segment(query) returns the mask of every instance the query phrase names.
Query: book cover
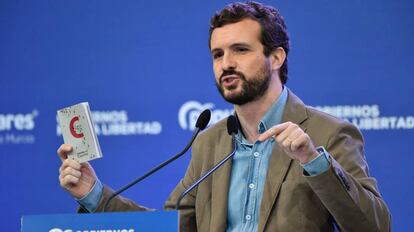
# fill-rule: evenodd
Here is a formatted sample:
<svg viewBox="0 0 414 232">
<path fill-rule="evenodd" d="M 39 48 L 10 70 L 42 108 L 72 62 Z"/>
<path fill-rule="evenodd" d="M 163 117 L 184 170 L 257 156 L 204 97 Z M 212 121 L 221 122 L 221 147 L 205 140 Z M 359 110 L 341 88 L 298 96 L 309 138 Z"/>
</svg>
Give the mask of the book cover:
<svg viewBox="0 0 414 232">
<path fill-rule="evenodd" d="M 62 132 L 64 143 L 72 146 L 73 148 L 72 152 L 68 154 L 68 158 L 74 159 L 81 163 L 84 162 L 102 157 L 102 153 L 99 144 L 97 136 L 95 132 L 90 110 L 88 102 L 84 102 L 68 107 L 67 107 L 57 111 L 58 119 L 60 128 Z"/>
</svg>

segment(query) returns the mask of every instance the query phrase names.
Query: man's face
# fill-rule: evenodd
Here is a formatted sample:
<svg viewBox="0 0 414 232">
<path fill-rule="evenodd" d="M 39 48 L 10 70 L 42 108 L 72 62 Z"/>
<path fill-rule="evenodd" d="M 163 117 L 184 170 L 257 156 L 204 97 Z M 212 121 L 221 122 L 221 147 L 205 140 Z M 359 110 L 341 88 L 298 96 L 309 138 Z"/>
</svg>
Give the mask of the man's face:
<svg viewBox="0 0 414 232">
<path fill-rule="evenodd" d="M 250 19 L 245 19 L 237 23 L 229 24 L 213 30 L 210 43 L 211 47 L 211 52 L 213 59 L 213 66 L 216 84 L 219 91 L 225 100 L 236 105 L 241 105 L 255 100 L 263 95 L 268 88 L 272 72 L 270 58 L 266 57 L 263 52 L 264 48 L 260 41 L 261 28 L 259 23 Z"/>
</svg>

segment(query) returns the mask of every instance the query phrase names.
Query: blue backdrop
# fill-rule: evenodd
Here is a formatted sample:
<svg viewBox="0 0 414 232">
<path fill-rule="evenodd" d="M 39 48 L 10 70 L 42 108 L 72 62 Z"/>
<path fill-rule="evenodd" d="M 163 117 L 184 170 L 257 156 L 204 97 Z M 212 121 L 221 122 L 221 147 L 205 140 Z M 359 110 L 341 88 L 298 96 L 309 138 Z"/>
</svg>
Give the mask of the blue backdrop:
<svg viewBox="0 0 414 232">
<path fill-rule="evenodd" d="M 21 215 L 75 212 L 76 204 L 60 187 L 58 181 L 58 170 L 60 163 L 56 150 L 63 141 L 57 130 L 56 110 L 83 101 L 90 102 L 99 131 L 99 139 L 105 158 L 91 162 L 101 180 L 116 189 L 180 150 L 190 137 L 195 115 L 204 107 L 212 107 L 214 119 L 222 118 L 231 111 L 231 106 L 223 101 L 214 86 L 211 60 L 207 44 L 209 19 L 213 12 L 223 7 L 229 1 L 122 1 L 2 0 L 0 4 L 0 177 L 2 181 L 0 189 L 1 227 L 3 231 L 18 231 Z M 408 0 L 388 1 L 361 0 L 338 1 L 315 0 L 311 1 L 263 1 L 279 8 L 286 19 L 293 47 L 289 56 L 289 87 L 308 104 L 352 121 L 361 128 L 366 140 L 366 154 L 372 175 L 378 179 L 380 189 L 392 213 L 394 231 L 408 231 L 414 227 L 412 194 L 414 176 L 410 169 L 414 163 L 411 146 L 414 133 L 413 55 L 414 51 L 413 2 Z M 162 208 L 163 202 L 183 174 L 190 158 L 189 154 L 124 194 L 149 207 Z"/>
</svg>

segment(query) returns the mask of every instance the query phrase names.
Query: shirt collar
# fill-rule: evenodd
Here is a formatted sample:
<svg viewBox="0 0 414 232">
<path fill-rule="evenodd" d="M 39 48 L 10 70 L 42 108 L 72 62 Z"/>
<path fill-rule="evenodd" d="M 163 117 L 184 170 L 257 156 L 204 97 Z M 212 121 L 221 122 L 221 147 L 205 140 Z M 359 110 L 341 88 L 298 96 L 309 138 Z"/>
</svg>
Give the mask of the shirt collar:
<svg viewBox="0 0 414 232">
<path fill-rule="evenodd" d="M 284 86 L 282 91 L 279 97 L 274 102 L 272 105 L 265 114 L 263 118 L 260 121 L 258 128 L 259 133 L 263 133 L 264 132 L 275 125 L 279 124 L 282 122 L 282 118 L 285 107 L 287 101 L 288 95 L 287 87 Z M 248 144 L 248 142 L 244 137 L 239 128 L 239 132 L 236 137 L 239 143 Z"/>
<path fill-rule="evenodd" d="M 274 126 L 281 123 L 284 110 L 287 100 L 288 93 L 286 87 L 283 87 L 283 89 L 278 99 L 274 102 L 270 108 L 265 114 L 260 123 L 258 127 L 259 132 L 262 133 Z"/>
</svg>

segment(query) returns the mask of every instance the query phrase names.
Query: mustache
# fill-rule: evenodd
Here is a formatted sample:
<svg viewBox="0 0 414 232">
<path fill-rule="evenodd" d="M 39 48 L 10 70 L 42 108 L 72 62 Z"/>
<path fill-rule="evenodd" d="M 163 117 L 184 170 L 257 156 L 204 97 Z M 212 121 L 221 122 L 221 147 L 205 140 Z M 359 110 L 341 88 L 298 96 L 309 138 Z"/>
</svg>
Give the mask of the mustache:
<svg viewBox="0 0 414 232">
<path fill-rule="evenodd" d="M 233 75 L 235 75 L 239 77 L 240 79 L 245 80 L 245 77 L 243 73 L 233 70 L 224 70 L 220 77 L 220 83 L 221 83 L 224 76 Z"/>
</svg>

